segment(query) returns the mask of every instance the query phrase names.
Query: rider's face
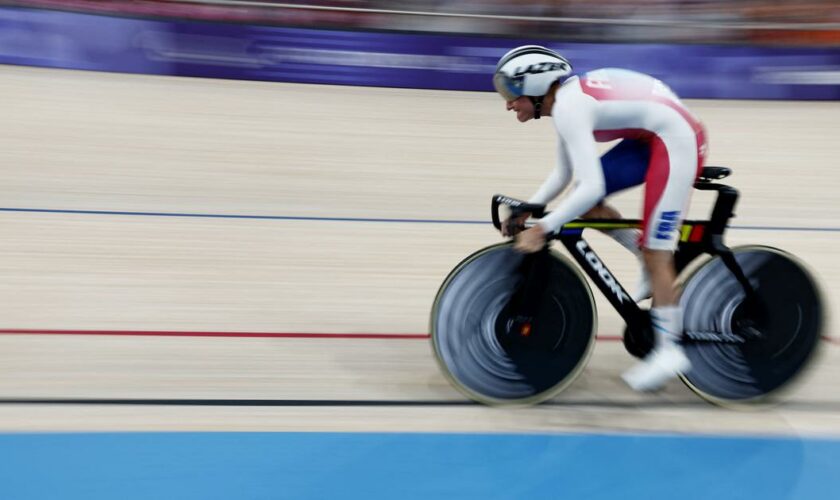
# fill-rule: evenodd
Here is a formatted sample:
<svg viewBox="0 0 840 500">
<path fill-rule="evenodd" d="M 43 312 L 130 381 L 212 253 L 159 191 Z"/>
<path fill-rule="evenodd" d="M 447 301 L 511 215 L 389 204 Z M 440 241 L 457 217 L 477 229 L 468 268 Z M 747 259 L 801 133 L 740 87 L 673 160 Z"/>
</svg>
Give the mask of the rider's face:
<svg viewBox="0 0 840 500">
<path fill-rule="evenodd" d="M 526 122 L 534 117 L 534 105 L 530 98 L 525 96 L 521 96 L 514 100 L 506 102 L 506 108 L 508 111 L 515 110 L 518 121 L 522 122 Z"/>
</svg>

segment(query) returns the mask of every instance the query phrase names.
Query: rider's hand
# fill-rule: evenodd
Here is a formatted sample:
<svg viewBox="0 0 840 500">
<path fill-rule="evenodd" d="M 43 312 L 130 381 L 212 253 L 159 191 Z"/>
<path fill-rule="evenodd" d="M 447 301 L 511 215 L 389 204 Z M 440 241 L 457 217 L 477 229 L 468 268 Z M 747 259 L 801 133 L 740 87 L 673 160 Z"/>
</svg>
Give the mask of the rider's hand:
<svg viewBox="0 0 840 500">
<path fill-rule="evenodd" d="M 546 233 L 538 223 L 530 228 L 518 234 L 514 246 L 515 250 L 525 253 L 533 253 L 542 250 L 546 243 Z"/>
<path fill-rule="evenodd" d="M 514 236 L 519 233 L 524 229 L 524 224 L 525 222 L 531 214 L 530 213 L 526 213 L 520 215 L 513 219 L 509 218 L 505 219 L 502 224 L 501 231 L 502 235 L 506 237 Z"/>
</svg>

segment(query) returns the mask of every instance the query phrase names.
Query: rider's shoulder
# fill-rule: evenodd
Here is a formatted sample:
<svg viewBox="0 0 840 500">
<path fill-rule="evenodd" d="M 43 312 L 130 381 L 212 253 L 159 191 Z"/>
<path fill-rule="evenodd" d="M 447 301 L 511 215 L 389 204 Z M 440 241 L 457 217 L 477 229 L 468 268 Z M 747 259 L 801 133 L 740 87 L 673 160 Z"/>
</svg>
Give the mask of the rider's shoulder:
<svg viewBox="0 0 840 500">
<path fill-rule="evenodd" d="M 581 93 L 580 76 L 574 74 L 562 82 L 557 88 L 555 92 L 555 100 L 558 101 L 572 99 Z"/>
<path fill-rule="evenodd" d="M 567 79 L 559 86 L 555 92 L 555 102 L 554 106 L 559 108 L 570 107 L 576 107 L 580 106 L 582 102 L 587 100 L 588 96 L 582 91 L 580 76 L 575 75 Z"/>
</svg>

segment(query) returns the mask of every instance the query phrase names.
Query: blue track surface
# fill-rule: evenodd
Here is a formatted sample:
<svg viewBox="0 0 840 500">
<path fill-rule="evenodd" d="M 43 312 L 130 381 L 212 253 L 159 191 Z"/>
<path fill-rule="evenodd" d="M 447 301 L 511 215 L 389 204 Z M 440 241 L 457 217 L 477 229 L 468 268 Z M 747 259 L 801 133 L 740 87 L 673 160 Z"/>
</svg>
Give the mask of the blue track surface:
<svg viewBox="0 0 840 500">
<path fill-rule="evenodd" d="M 97 434 L 0 434 L 0 499 L 214 499 L 385 498 L 392 499 L 647 499 L 836 499 L 840 493 L 840 439 L 748 438 L 563 434 L 537 435 L 316 433 L 105 433 Z"/>
</svg>

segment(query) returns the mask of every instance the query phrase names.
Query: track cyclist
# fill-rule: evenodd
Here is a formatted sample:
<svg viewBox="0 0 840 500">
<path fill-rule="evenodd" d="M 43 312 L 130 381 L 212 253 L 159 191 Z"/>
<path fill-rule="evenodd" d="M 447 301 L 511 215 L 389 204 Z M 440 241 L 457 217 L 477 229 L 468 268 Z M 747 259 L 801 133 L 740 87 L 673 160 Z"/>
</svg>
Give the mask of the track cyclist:
<svg viewBox="0 0 840 500">
<path fill-rule="evenodd" d="M 607 68 L 573 76 L 570 62 L 555 51 L 537 45 L 526 45 L 511 50 L 498 61 L 493 79 L 494 86 L 521 123 L 550 116 L 558 135 L 558 163 L 528 202 L 545 205 L 569 187 L 568 191 L 550 214 L 529 228 L 515 231 L 515 249 L 526 253 L 537 252 L 545 246 L 547 234 L 558 231 L 562 225 L 576 218 L 621 218 L 620 212 L 603 201 L 611 194 L 641 184 L 645 185 L 642 229 L 612 229 L 605 232 L 635 254 L 643 263 L 642 282 L 633 299 L 640 300 L 652 294 L 651 316 L 656 346 L 643 360 L 622 375 L 625 382 L 636 391 L 658 390 L 669 380 L 690 370 L 690 362 L 679 343 L 683 333 L 682 310 L 679 306 L 674 255 L 679 239 L 679 229 L 688 205 L 693 185 L 703 166 L 707 148 L 704 127 L 664 83 L 647 75 L 623 69 Z M 619 143 L 599 158 L 597 143 L 619 139 Z"/>
</svg>

